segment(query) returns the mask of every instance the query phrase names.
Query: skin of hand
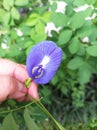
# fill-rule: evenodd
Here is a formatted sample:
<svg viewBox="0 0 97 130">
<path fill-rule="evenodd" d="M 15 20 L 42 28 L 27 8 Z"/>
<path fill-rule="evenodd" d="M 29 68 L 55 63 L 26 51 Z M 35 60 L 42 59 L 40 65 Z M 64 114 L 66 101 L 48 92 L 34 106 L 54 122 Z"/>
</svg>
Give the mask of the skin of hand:
<svg viewBox="0 0 97 130">
<path fill-rule="evenodd" d="M 26 101 L 28 100 L 27 95 L 28 95 L 37 100 L 38 99 L 39 99 L 38 91 L 38 87 L 37 84 L 32 81 L 29 88 L 27 89 L 24 84 L 24 83 L 29 77 L 27 73 L 26 68 L 24 65 L 15 63 L 15 62 L 5 59 L 2 59 L 1 57 L 0 62 L 0 102 L 2 102 L 9 98 L 14 99 L 16 99 L 18 101 Z"/>
</svg>

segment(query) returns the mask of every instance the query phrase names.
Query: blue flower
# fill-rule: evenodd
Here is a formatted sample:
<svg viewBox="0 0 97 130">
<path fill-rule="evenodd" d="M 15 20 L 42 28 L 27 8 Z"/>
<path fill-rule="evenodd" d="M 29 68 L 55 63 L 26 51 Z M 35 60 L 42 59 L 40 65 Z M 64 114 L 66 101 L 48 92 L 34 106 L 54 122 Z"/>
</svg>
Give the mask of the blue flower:
<svg viewBox="0 0 97 130">
<path fill-rule="evenodd" d="M 27 57 L 26 64 L 28 74 L 36 83 L 41 84 L 45 84 L 47 83 L 52 79 L 56 72 L 61 62 L 62 58 L 62 52 L 61 48 L 58 47 L 54 42 L 50 41 L 45 41 L 41 42 L 34 46 L 29 53 Z"/>
</svg>

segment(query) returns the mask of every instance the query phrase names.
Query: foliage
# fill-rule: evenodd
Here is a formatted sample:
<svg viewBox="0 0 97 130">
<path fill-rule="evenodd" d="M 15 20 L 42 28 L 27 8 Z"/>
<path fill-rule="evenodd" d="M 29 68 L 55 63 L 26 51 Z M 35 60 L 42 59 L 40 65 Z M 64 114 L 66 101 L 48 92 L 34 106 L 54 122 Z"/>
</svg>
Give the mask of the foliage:
<svg viewBox="0 0 97 130">
<path fill-rule="evenodd" d="M 43 97 L 43 102 L 56 119 L 60 121 L 63 125 L 75 123 L 75 125 L 70 126 L 74 130 L 79 129 L 84 130 L 93 128 L 97 127 L 97 94 L 97 86 L 96 82 L 97 78 L 97 25 L 97 16 L 93 17 L 97 12 L 97 0 L 61 0 L 58 2 L 65 2 L 66 4 L 65 10 L 62 12 L 56 11 L 57 7 L 57 0 L 52 1 L 52 3 L 42 0 L 40 2 L 37 0 L 1 0 L 0 3 L 0 57 L 7 58 L 19 63 L 25 64 L 27 54 L 32 47 L 34 45 L 41 41 L 46 40 L 51 40 L 57 43 L 57 45 L 61 47 L 63 51 L 63 58 L 62 63 L 58 71 L 55 76 L 50 83 L 44 86 L 39 86 L 40 97 Z M 27 129 L 31 130 L 46 129 L 52 130 L 53 129 L 57 129 L 48 118 L 46 121 L 46 116 L 40 109 L 33 105 L 27 107 L 27 103 L 18 103 L 12 100 L 9 100 L 1 104 L 0 110 L 0 114 L 1 130 L 8 129 L 18 130 L 19 129 Z M 56 29 L 51 29 L 51 36 L 48 35 L 45 28 L 49 22 L 53 22 L 55 26 L 59 31 L 56 31 Z M 80 7 L 86 5 L 87 3 L 88 7 L 84 10 L 77 11 Z M 11 113 L 10 109 L 20 108 L 24 105 L 26 106 L 22 109 L 17 110 Z M 5 110 L 9 110 L 9 112 L 2 113 Z M 77 128 L 76 124 L 80 124 Z M 71 129 L 71 128 L 67 127 L 67 130 Z"/>
</svg>

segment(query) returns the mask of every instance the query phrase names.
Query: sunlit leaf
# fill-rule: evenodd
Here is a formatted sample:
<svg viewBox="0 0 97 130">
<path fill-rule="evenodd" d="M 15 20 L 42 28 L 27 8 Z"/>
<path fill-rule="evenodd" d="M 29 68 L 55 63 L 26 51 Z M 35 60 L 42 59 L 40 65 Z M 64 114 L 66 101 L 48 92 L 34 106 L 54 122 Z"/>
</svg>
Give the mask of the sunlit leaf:
<svg viewBox="0 0 97 130">
<path fill-rule="evenodd" d="M 6 12 L 4 9 L 0 9 L 0 22 L 3 16 Z"/>
<path fill-rule="evenodd" d="M 6 14 L 5 12 L 2 18 L 2 20 L 3 24 L 8 25 L 8 24 L 10 20 L 10 12 L 6 12 Z"/>
<path fill-rule="evenodd" d="M 28 4 L 29 1 L 27 0 L 16 0 L 15 3 L 15 5 L 19 6 L 23 6 Z"/>
<path fill-rule="evenodd" d="M 20 15 L 18 10 L 14 7 L 12 7 L 11 12 L 12 17 L 17 20 L 20 18 Z"/>
<path fill-rule="evenodd" d="M 34 13 L 32 14 L 28 17 L 28 18 L 26 22 L 26 25 L 31 26 L 32 26 L 36 25 L 38 21 L 40 18 L 40 16 L 38 14 Z"/>
<path fill-rule="evenodd" d="M 30 33 L 32 40 L 36 43 L 37 43 L 46 39 L 47 35 L 45 32 L 45 27 L 43 23 L 40 23 L 36 24 L 35 29 L 32 28 L 31 33 L 31 35 Z"/>
<path fill-rule="evenodd" d="M 14 0 L 8 0 L 10 6 L 13 6 L 14 4 Z"/>
<path fill-rule="evenodd" d="M 9 10 L 10 9 L 9 0 L 3 0 L 3 7 L 7 10 Z"/>
<path fill-rule="evenodd" d="M 42 20 L 46 22 L 46 23 L 51 21 L 51 15 L 52 13 L 48 11 L 49 12 L 45 12 L 41 18 Z"/>
</svg>

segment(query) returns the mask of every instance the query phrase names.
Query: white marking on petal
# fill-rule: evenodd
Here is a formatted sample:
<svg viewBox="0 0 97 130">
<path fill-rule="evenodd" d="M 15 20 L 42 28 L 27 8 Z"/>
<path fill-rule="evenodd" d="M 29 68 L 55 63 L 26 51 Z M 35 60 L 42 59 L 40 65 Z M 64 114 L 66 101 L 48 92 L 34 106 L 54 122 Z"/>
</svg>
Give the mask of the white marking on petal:
<svg viewBox="0 0 97 130">
<path fill-rule="evenodd" d="M 43 69 L 46 65 L 46 63 L 47 65 L 50 60 L 50 57 L 48 56 L 44 56 L 44 57 L 41 63 L 39 64 L 44 66 L 43 67 Z"/>
</svg>

